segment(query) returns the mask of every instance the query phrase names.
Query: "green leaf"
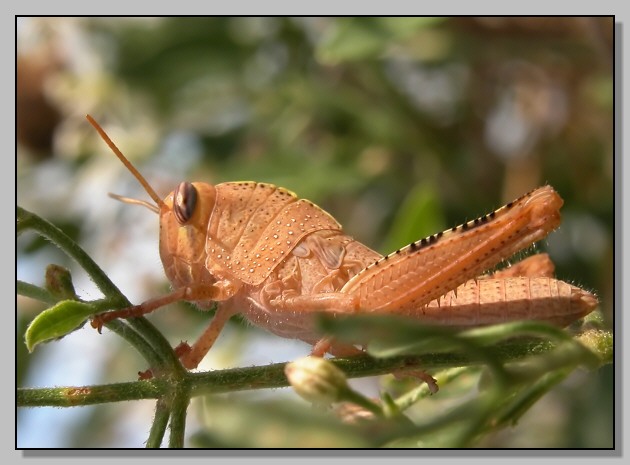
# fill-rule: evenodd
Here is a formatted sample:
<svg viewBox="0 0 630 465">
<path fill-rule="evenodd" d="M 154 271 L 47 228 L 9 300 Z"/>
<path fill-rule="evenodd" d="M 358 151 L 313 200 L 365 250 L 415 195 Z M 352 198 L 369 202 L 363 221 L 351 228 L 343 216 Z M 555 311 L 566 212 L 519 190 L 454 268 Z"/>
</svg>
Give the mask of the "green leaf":
<svg viewBox="0 0 630 465">
<path fill-rule="evenodd" d="M 386 315 L 357 315 L 332 318 L 322 315 L 317 321 L 322 332 L 339 340 L 350 343 L 367 344 L 368 353 L 376 358 L 406 355 L 421 355 L 429 353 L 440 353 L 456 351 L 463 351 L 470 356 L 474 350 L 495 345 L 515 337 L 529 337 L 532 345 L 535 341 L 546 340 L 557 342 L 572 341 L 568 333 L 561 329 L 542 322 L 518 321 L 464 330 L 453 327 L 425 324 L 402 317 Z M 529 346 L 523 338 L 520 343 L 524 346 Z"/>
<path fill-rule="evenodd" d="M 32 352 L 35 346 L 41 343 L 54 339 L 60 338 L 82 327 L 89 317 L 100 311 L 92 305 L 72 300 L 66 300 L 59 303 L 52 307 L 41 312 L 31 323 L 27 329 L 25 335 L 25 341 L 29 352 Z"/>
<path fill-rule="evenodd" d="M 441 22 L 443 18 L 424 17 L 412 18 L 365 18 L 342 18 L 337 20 L 334 27 L 317 48 L 318 59 L 325 64 L 335 64 L 348 60 L 358 60 L 376 57 L 390 44 L 406 37 L 423 28 Z"/>
<path fill-rule="evenodd" d="M 341 341 L 352 343 L 364 344 L 369 343 L 371 349 L 377 343 L 383 349 L 388 348 L 409 354 L 403 348 L 410 346 L 421 353 L 424 351 L 451 350 L 453 346 L 450 340 L 458 331 L 457 329 L 443 326 L 431 325 L 423 325 L 404 317 L 388 315 L 355 315 L 332 318 L 326 315 L 321 315 L 318 320 L 319 327 L 325 335 L 330 335 Z M 392 356 L 392 354 L 382 355 L 380 354 L 376 356 Z"/>
</svg>

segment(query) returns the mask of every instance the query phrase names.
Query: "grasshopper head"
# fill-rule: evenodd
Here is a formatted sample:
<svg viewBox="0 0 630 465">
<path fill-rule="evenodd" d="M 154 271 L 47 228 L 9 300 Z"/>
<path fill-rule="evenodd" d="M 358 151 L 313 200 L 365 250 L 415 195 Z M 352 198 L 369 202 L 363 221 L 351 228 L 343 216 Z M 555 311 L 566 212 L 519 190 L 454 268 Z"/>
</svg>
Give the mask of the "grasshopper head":
<svg viewBox="0 0 630 465">
<path fill-rule="evenodd" d="M 136 168 L 131 164 L 92 117 L 87 115 L 88 120 L 120 160 L 141 184 L 154 203 L 119 196 L 113 194 L 109 195 L 123 202 L 145 206 L 160 216 L 160 254 L 167 276 L 175 287 L 201 282 L 214 280 L 205 265 L 205 247 L 208 231 L 208 223 L 215 204 L 216 191 L 213 185 L 197 182 L 183 182 L 163 200 L 157 194 Z"/>
<path fill-rule="evenodd" d="M 206 268 L 206 246 L 208 230 L 208 225 L 215 203 L 216 192 L 215 187 L 209 184 L 200 182 L 183 182 L 163 200 L 164 207 L 160 209 L 160 255 L 168 278 L 176 287 L 191 284 L 196 282 L 212 280 Z"/>
</svg>

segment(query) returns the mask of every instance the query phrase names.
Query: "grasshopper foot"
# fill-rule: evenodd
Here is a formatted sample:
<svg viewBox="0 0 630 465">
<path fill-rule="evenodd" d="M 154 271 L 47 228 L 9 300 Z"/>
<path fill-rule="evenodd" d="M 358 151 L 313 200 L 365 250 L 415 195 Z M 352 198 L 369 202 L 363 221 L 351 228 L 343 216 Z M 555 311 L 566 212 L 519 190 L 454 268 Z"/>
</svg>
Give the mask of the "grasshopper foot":
<svg viewBox="0 0 630 465">
<path fill-rule="evenodd" d="M 119 318 L 130 318 L 136 316 L 141 316 L 144 312 L 141 305 L 138 306 L 133 306 L 126 308 L 118 310 L 114 310 L 107 312 L 99 314 L 93 317 L 91 322 L 91 326 L 96 329 L 101 334 L 103 325 L 109 322 Z"/>
<path fill-rule="evenodd" d="M 91 326 L 97 330 L 99 334 L 101 334 L 103 325 L 106 323 L 104 320 L 102 315 L 96 315 L 91 321 Z"/>
</svg>

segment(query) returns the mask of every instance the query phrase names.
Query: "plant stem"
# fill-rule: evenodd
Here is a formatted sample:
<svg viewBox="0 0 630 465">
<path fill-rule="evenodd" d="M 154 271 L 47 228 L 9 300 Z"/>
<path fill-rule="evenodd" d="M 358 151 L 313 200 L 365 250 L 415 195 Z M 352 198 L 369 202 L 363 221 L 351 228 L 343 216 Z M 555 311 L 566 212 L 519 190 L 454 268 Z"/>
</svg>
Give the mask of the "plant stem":
<svg viewBox="0 0 630 465">
<path fill-rule="evenodd" d="M 156 398 L 165 391 L 166 386 L 164 381 L 157 379 L 153 380 L 90 386 L 45 388 L 20 388 L 17 392 L 17 405 L 23 407 L 47 406 L 60 407 L 70 407 L 83 406 L 104 403 L 143 399 Z"/>
<path fill-rule="evenodd" d="M 157 402 L 155 415 L 146 445 L 147 448 L 158 448 L 161 446 L 171 413 L 170 403 L 165 398 L 160 398 Z"/>
<path fill-rule="evenodd" d="M 58 299 L 51 294 L 48 290 L 38 286 L 17 279 L 16 288 L 16 293 L 19 295 L 25 296 L 39 301 L 45 303 L 52 305 L 58 302 Z"/>
<path fill-rule="evenodd" d="M 186 385 L 187 384 L 182 384 L 174 393 L 172 400 L 172 407 L 170 425 L 169 448 L 183 448 L 185 435 L 185 426 L 188 406 L 190 402 L 190 392 Z"/>
<path fill-rule="evenodd" d="M 178 375 L 168 383 L 163 378 L 102 386 L 33 389 L 18 389 L 18 406 L 71 406 L 136 399 L 158 398 L 168 393 L 170 383 L 185 383 L 192 397 L 203 395 L 248 390 L 275 388 L 289 386 L 284 371 L 285 363 L 277 363 L 264 366 L 228 369 L 217 371 L 194 373 L 183 371 L 182 376 Z M 476 359 L 463 354 L 447 354 L 439 353 L 420 356 L 402 356 L 383 359 L 378 359 L 365 355 L 342 359 L 331 359 L 350 378 L 380 375 L 404 369 L 422 369 L 449 368 L 480 365 Z M 497 356 L 502 363 L 518 360 L 527 355 L 531 355 L 531 341 L 514 341 L 509 344 L 505 343 Z M 545 365 L 548 370 L 560 364 L 556 358 L 575 366 L 583 361 L 584 352 L 580 350 L 570 350 L 562 349 L 558 354 L 550 354 L 554 360 L 551 366 Z M 522 382 L 528 374 L 537 377 L 544 373 L 540 367 L 520 366 L 508 369 L 509 376 L 515 378 L 510 382 Z M 71 391 L 75 394 L 70 398 L 67 391 Z M 554 346 L 546 346 L 546 350 L 552 350 Z M 538 347 L 540 354 L 543 350 Z M 506 349 L 512 347 L 511 352 Z"/>
</svg>

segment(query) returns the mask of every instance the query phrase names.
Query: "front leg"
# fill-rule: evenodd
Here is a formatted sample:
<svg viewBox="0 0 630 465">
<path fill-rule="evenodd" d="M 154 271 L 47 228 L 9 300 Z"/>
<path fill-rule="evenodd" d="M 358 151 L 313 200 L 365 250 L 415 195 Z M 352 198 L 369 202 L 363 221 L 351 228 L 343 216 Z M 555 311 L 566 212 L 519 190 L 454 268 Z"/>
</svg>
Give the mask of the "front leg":
<svg viewBox="0 0 630 465">
<path fill-rule="evenodd" d="M 215 301 L 223 301 L 232 297 L 239 288 L 230 281 L 221 280 L 211 284 L 205 283 L 182 287 L 177 289 L 170 293 L 163 296 L 148 300 L 138 305 L 133 306 L 96 315 L 92 320 L 91 325 L 100 332 L 103 325 L 115 319 L 122 318 L 124 319 L 143 316 L 169 304 L 184 300 L 198 303 L 207 306 Z"/>
</svg>

